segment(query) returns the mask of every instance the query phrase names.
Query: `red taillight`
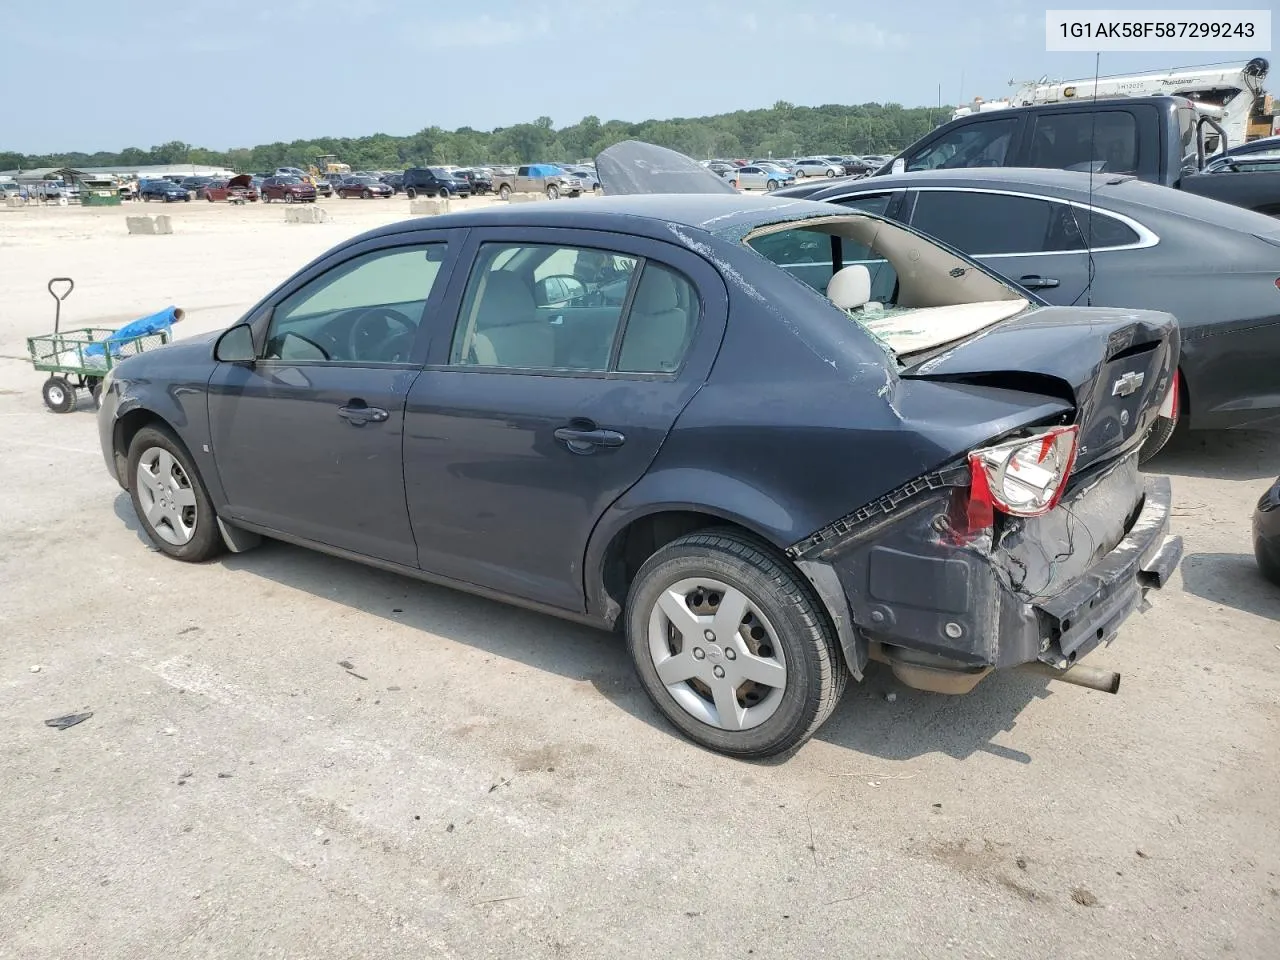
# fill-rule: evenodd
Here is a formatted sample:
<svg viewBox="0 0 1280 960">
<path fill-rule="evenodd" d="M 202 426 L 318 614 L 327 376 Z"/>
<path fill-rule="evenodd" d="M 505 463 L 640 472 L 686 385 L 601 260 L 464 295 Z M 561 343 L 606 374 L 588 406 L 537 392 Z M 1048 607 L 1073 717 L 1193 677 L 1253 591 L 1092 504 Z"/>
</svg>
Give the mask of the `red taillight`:
<svg viewBox="0 0 1280 960">
<path fill-rule="evenodd" d="M 969 454 L 971 481 L 969 510 L 970 528 L 974 528 L 973 521 L 982 519 L 995 510 L 1014 516 L 1033 517 L 1045 514 L 1057 505 L 1067 484 L 1077 451 L 1078 426 L 1073 425 L 1052 428 L 1033 435 L 974 451 Z"/>
</svg>

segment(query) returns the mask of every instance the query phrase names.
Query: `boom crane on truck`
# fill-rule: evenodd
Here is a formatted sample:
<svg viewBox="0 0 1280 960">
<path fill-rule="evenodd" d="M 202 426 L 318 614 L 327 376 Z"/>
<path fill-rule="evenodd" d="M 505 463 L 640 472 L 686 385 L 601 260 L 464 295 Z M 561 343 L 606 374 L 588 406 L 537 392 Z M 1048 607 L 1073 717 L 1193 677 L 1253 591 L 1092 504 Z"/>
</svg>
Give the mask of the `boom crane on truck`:
<svg viewBox="0 0 1280 960">
<path fill-rule="evenodd" d="M 1264 92 L 1263 84 L 1269 72 L 1269 62 L 1261 57 L 1242 63 L 1226 63 L 1075 80 L 1052 80 L 1048 78 L 1022 83 L 1008 98 L 985 102 L 980 98 L 954 112 L 953 119 L 979 112 L 1013 107 L 1094 99 L 1164 95 L 1180 96 L 1191 100 L 1199 112 L 1213 118 L 1225 131 L 1228 143 L 1217 147 L 1235 145 L 1280 132 L 1272 96 Z"/>
</svg>

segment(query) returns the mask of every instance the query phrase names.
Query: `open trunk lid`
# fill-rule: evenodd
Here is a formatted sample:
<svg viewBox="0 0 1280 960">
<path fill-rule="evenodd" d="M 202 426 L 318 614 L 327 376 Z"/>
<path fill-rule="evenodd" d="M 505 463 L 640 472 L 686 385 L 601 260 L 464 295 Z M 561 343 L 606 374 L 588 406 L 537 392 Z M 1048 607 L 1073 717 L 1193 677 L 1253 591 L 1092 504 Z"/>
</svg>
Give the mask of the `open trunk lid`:
<svg viewBox="0 0 1280 960">
<path fill-rule="evenodd" d="M 1162 312 L 1105 308 L 1044 307 L 1027 311 L 923 359 L 906 356 L 902 377 L 959 382 L 1061 397 L 1074 403 L 1080 433 L 1076 464 L 1078 469 L 1131 449 L 1143 440 L 1173 382 L 1179 355 L 1179 331 L 1174 317 Z"/>
</svg>

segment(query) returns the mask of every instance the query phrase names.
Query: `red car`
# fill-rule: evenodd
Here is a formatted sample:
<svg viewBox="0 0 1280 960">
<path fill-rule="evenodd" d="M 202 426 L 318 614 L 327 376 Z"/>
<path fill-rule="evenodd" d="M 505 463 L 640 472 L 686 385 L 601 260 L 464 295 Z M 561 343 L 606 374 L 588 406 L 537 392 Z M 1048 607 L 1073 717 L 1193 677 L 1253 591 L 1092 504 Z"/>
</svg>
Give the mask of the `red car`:
<svg viewBox="0 0 1280 960">
<path fill-rule="evenodd" d="M 263 183 L 261 189 L 262 202 L 269 202 L 275 200 L 281 200 L 287 203 L 302 202 L 315 202 L 317 197 L 316 188 L 296 177 L 286 176 L 279 176 L 266 179 Z"/>
<path fill-rule="evenodd" d="M 252 185 L 252 174 L 243 174 L 227 179 L 215 179 L 204 188 L 205 198 L 211 202 L 221 201 L 234 202 L 255 202 L 260 198 L 257 188 Z"/>
<path fill-rule="evenodd" d="M 336 192 L 339 198 L 345 199 L 353 197 L 367 199 L 375 197 L 388 198 L 392 196 L 394 192 L 390 186 L 370 176 L 357 176 L 349 176 L 336 185 Z"/>
</svg>

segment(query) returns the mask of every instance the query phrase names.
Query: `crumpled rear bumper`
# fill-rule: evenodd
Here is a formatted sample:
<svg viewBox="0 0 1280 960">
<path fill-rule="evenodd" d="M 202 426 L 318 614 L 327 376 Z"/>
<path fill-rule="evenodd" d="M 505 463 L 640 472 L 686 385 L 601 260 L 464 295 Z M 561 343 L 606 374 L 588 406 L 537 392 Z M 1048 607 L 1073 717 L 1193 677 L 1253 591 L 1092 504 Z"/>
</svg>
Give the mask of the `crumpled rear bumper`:
<svg viewBox="0 0 1280 960">
<path fill-rule="evenodd" d="M 884 651 L 890 660 L 928 670 L 975 675 L 1037 661 L 1063 670 L 1117 633 L 1124 620 L 1140 606 L 1148 589 L 1162 587 L 1181 559 L 1182 541 L 1168 534 L 1171 492 L 1168 479 L 1140 474 L 1133 458 L 1113 465 L 1073 493 L 1048 516 L 1031 520 L 1002 519 L 995 530 L 968 541 L 948 535 L 955 498 L 967 496 L 960 488 L 937 489 L 883 518 L 861 538 L 855 535 L 817 555 L 796 558 L 797 566 L 809 577 L 831 613 L 851 670 L 859 677 L 871 652 Z"/>
</svg>

